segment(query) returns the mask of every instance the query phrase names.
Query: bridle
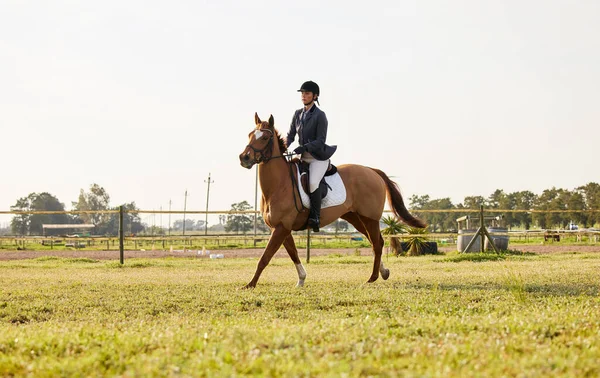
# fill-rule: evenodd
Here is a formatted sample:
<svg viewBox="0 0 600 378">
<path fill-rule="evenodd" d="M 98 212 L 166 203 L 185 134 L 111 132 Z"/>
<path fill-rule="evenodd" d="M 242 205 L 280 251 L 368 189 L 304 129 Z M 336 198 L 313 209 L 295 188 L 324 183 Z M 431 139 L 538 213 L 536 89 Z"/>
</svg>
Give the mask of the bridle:
<svg viewBox="0 0 600 378">
<path fill-rule="evenodd" d="M 270 136 L 268 141 L 266 145 L 261 149 L 256 148 L 250 144 L 246 145 L 254 151 L 254 164 L 266 163 L 272 159 L 281 158 L 285 158 L 294 156 L 294 153 L 287 154 L 283 154 L 276 156 L 272 156 L 273 148 L 274 132 L 269 129 L 258 129 L 258 131 L 265 132 L 269 132 Z M 299 188 L 299 184 L 296 180 L 293 173 L 292 165 L 288 160 L 287 165 L 289 169 L 290 177 L 292 182 L 292 186 L 295 187 L 298 192 L 298 196 L 300 196 Z M 302 211 L 302 206 L 298 206 L 295 193 L 293 193 L 294 203 L 296 209 L 300 214 Z M 257 154 L 261 154 L 259 158 L 257 158 Z"/>
<path fill-rule="evenodd" d="M 260 129 L 257 131 L 265 132 L 269 132 L 270 136 L 268 141 L 266 145 L 261 149 L 254 148 L 251 143 L 246 146 L 250 148 L 254 151 L 254 164 L 258 164 L 262 162 L 267 162 L 271 159 L 271 155 L 273 150 L 272 146 L 274 137 L 274 133 L 268 129 Z M 256 157 L 260 154 L 259 158 Z"/>
<path fill-rule="evenodd" d="M 284 157 L 290 157 L 295 154 L 284 154 L 276 156 L 272 156 L 273 151 L 273 147 L 274 133 L 271 129 L 259 129 L 256 131 L 266 132 L 270 133 L 269 139 L 266 145 L 261 149 L 256 148 L 250 144 L 245 147 L 251 148 L 254 152 L 254 163 L 257 164 L 262 163 L 266 163 L 272 159 Z"/>
</svg>

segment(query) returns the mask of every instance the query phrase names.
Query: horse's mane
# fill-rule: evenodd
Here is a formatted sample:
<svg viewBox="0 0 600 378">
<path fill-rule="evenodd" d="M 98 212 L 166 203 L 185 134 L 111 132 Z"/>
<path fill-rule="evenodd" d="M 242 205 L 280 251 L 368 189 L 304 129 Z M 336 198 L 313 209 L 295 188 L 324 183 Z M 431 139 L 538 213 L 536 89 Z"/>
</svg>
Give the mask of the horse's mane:
<svg viewBox="0 0 600 378">
<path fill-rule="evenodd" d="M 274 127 L 271 129 L 274 131 L 274 135 L 277 140 L 278 140 L 279 144 L 280 151 L 282 154 L 287 152 L 287 148 L 286 143 L 281 135 L 278 130 Z M 259 128 L 265 128 L 270 129 L 269 123 L 265 121 L 263 121 Z"/>
</svg>

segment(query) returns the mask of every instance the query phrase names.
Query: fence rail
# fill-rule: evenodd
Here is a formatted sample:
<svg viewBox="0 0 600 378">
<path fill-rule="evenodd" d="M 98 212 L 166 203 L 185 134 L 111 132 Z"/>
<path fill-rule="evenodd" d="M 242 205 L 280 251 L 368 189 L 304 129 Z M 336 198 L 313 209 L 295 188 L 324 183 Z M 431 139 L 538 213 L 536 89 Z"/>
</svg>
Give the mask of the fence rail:
<svg viewBox="0 0 600 378">
<path fill-rule="evenodd" d="M 241 215 L 245 214 L 250 215 L 262 213 L 254 210 L 238 211 L 229 210 L 203 211 L 188 210 L 184 211 L 174 210 L 167 211 L 159 210 L 125 210 L 122 206 L 117 210 L 101 210 L 41 211 L 0 211 L 0 215 L 35 215 L 70 214 L 74 215 L 85 214 L 119 214 L 119 233 L 118 237 L 96 236 L 83 237 L 53 236 L 10 236 L 0 237 L 0 245 L 20 245 L 24 247 L 28 244 L 49 244 L 51 249 L 61 241 L 78 248 L 89 246 L 106 245 L 107 250 L 118 247 L 120 254 L 120 260 L 123 264 L 123 254 L 126 244 L 133 244 L 135 249 L 139 245 L 150 244 L 154 247 L 157 243 L 165 249 L 167 245 L 179 244 L 184 246 L 219 245 L 239 241 L 248 246 L 251 241 L 256 248 L 257 243 L 264 243 L 270 238 L 268 234 L 225 235 L 221 234 L 203 235 L 158 235 L 128 236 L 124 234 L 123 224 L 123 215 L 128 213 L 135 214 L 168 214 L 201 215 L 210 214 Z M 361 242 L 357 238 L 355 233 L 343 233 L 319 235 L 312 235 L 308 232 L 304 235 L 296 233 L 299 244 L 306 243 L 308 258 L 312 239 L 326 245 L 336 241 Z M 485 209 L 485 213 L 520 213 L 533 214 L 556 213 L 599 213 L 600 209 L 572 210 L 543 210 L 533 209 L 525 210 L 503 209 L 492 209 Z M 561 231 L 566 235 L 570 235 L 578 241 L 588 240 L 595 243 L 600 240 L 600 231 L 580 230 L 578 231 Z M 544 238 L 544 233 L 548 230 L 532 230 L 528 231 L 507 232 L 511 238 L 522 239 L 526 242 L 533 238 Z M 434 209 L 421 210 L 411 209 L 411 213 L 422 214 L 447 213 L 478 213 L 481 209 Z M 447 243 L 454 243 L 458 238 L 458 233 L 429 233 L 429 238 L 435 241 L 441 241 Z M 401 239 L 410 238 L 410 235 L 388 235 L 383 237 L 387 242 L 393 237 Z M 392 213 L 391 209 L 383 212 Z"/>
<path fill-rule="evenodd" d="M 174 235 L 136 236 L 124 236 L 123 240 L 127 242 L 152 243 L 165 243 L 185 245 L 219 245 L 237 241 L 247 244 L 254 241 L 265 242 L 270 238 L 270 234 L 263 233 L 258 235 L 248 234 L 229 234 L 197 235 Z M 0 236 L 0 246 L 14 244 L 41 244 L 48 245 L 52 243 L 56 244 L 60 241 L 100 244 L 108 242 L 114 244 L 119 240 L 119 236 L 88 236 L 84 237 L 54 236 Z M 543 239 L 545 234 L 550 233 L 572 238 L 580 241 L 585 237 L 595 237 L 597 242 L 600 237 L 600 231 L 583 230 L 579 231 L 560 230 L 533 230 L 529 231 L 510 231 L 503 233 L 513 240 L 521 240 L 526 242 L 537 239 Z M 311 239 L 325 243 L 338 241 L 347 242 L 367 240 L 357 232 L 345 232 L 343 233 L 329 233 L 321 235 L 311 235 Z M 444 241 L 451 244 L 456 242 L 459 233 L 430 233 L 427 237 L 433 241 Z M 413 236 L 406 234 L 399 234 L 397 235 L 383 235 L 384 240 L 388 241 L 392 238 L 409 239 Z M 306 234 L 298 232 L 293 235 L 301 241 L 306 239 Z"/>
</svg>

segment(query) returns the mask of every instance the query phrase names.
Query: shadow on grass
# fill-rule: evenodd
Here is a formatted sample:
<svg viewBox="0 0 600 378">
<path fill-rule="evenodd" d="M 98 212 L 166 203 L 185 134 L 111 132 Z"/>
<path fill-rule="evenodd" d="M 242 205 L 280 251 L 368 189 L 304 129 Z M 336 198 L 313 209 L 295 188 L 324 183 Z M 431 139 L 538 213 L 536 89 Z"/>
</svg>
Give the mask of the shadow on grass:
<svg viewBox="0 0 600 378">
<path fill-rule="evenodd" d="M 447 292 L 474 291 L 505 290 L 511 292 L 517 297 L 522 300 L 522 295 L 531 295 L 533 298 L 538 297 L 551 297 L 555 296 L 562 297 L 592 296 L 597 297 L 600 293 L 600 284 L 564 284 L 554 283 L 542 284 L 536 283 L 532 284 L 526 283 L 522 280 L 509 275 L 505 277 L 504 282 L 492 282 L 480 284 L 465 284 L 421 283 L 417 282 L 413 283 L 394 283 L 393 286 L 399 289 L 404 289 L 425 290 Z"/>
</svg>

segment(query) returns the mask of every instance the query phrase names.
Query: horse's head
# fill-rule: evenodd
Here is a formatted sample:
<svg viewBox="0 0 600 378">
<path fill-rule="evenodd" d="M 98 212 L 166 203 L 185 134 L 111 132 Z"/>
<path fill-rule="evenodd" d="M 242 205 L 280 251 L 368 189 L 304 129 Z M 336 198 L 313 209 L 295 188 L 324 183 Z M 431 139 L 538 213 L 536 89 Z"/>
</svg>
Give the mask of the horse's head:
<svg viewBox="0 0 600 378">
<path fill-rule="evenodd" d="M 250 169 L 254 164 L 258 164 L 270 160 L 273 154 L 273 146 L 275 138 L 279 139 L 277 132 L 274 128 L 274 120 L 272 114 L 269 118 L 268 122 L 261 121 L 257 113 L 255 113 L 255 128 L 248 134 L 249 142 L 243 152 L 239 156 L 241 165 L 246 168 Z"/>
</svg>

